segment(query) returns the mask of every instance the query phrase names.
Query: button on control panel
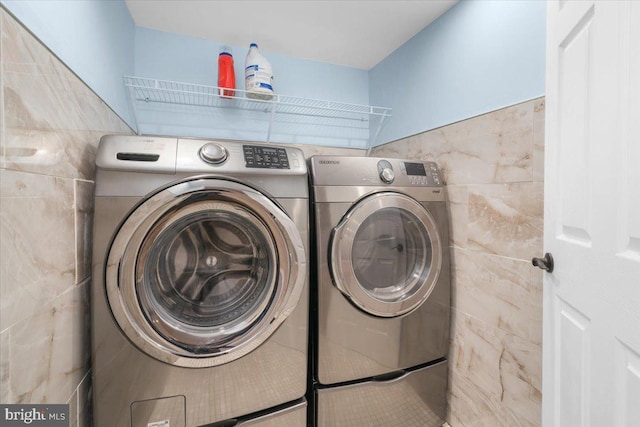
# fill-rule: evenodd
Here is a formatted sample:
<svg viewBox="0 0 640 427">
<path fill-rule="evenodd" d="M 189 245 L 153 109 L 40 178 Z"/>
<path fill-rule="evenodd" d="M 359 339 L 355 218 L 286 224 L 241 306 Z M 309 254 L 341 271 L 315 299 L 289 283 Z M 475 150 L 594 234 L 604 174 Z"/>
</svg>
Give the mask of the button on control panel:
<svg viewBox="0 0 640 427">
<path fill-rule="evenodd" d="M 228 157 L 228 153 L 226 149 L 222 146 L 218 144 L 214 143 L 208 143 L 201 147 L 199 152 L 200 158 L 207 163 L 217 165 L 225 162 Z"/>
<path fill-rule="evenodd" d="M 380 160 L 377 165 L 378 170 L 378 174 L 381 181 L 387 184 L 393 183 L 395 176 L 392 165 L 389 161 L 385 160 Z"/>
<path fill-rule="evenodd" d="M 289 161 L 285 148 L 243 145 L 243 150 L 246 167 L 251 168 L 290 169 Z"/>
</svg>

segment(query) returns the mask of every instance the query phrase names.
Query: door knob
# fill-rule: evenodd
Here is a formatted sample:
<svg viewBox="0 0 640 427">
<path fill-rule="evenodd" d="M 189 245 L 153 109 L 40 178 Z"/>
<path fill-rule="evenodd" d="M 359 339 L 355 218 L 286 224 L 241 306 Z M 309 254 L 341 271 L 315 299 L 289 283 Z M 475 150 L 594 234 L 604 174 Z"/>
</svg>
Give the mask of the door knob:
<svg viewBox="0 0 640 427">
<path fill-rule="evenodd" d="M 545 253 L 544 257 L 542 258 L 532 258 L 532 264 L 537 267 L 550 273 L 553 272 L 554 266 L 554 261 L 552 255 L 549 253 Z"/>
</svg>

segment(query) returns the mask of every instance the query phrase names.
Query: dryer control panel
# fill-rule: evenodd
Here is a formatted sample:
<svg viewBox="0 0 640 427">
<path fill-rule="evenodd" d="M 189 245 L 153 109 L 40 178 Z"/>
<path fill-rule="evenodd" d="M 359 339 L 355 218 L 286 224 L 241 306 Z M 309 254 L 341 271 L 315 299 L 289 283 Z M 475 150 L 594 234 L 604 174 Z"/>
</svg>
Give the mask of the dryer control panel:
<svg viewBox="0 0 640 427">
<path fill-rule="evenodd" d="M 358 157 L 342 156 L 313 156 L 310 161 L 312 183 L 316 186 L 371 186 L 394 187 L 442 187 L 444 183 L 437 164 L 432 161 L 413 160 L 409 159 L 403 160 L 388 158 Z"/>
</svg>

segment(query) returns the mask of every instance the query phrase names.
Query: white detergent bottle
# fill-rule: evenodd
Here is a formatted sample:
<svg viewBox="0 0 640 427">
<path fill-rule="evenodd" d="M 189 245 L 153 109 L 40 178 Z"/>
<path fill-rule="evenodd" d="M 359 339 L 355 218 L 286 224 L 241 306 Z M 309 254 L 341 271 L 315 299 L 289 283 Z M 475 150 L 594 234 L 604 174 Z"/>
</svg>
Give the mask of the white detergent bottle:
<svg viewBox="0 0 640 427">
<path fill-rule="evenodd" d="M 245 84 L 247 93 L 247 97 L 251 98 L 268 100 L 272 98 L 274 93 L 273 86 L 273 75 L 271 65 L 267 59 L 259 52 L 257 44 L 252 43 L 246 58 L 245 65 Z"/>
</svg>

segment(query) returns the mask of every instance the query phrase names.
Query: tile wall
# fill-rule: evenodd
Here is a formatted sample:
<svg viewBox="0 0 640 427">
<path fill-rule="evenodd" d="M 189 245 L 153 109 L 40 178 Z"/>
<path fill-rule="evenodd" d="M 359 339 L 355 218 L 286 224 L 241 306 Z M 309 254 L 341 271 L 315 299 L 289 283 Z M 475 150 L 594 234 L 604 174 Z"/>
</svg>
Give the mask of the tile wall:
<svg viewBox="0 0 640 427">
<path fill-rule="evenodd" d="M 68 69 L 29 33 L 5 10 L 5 9 L 0 8 L 0 312 L 0 403 L 70 403 L 71 426 L 89 427 L 90 377 L 89 295 L 92 207 L 95 151 L 100 137 L 108 133 L 131 133 L 130 128 Z"/>
<path fill-rule="evenodd" d="M 540 426 L 541 417 L 542 274 L 531 267 L 530 258 L 542 254 L 543 216 L 544 100 L 540 98 L 374 148 L 371 156 L 434 160 L 440 164 L 447 187 L 451 219 L 451 244 L 453 289 L 448 421 L 451 427 L 495 427 Z"/>
</svg>

